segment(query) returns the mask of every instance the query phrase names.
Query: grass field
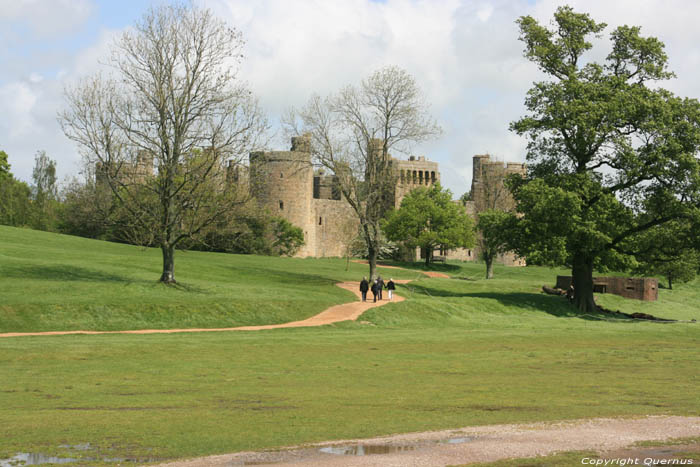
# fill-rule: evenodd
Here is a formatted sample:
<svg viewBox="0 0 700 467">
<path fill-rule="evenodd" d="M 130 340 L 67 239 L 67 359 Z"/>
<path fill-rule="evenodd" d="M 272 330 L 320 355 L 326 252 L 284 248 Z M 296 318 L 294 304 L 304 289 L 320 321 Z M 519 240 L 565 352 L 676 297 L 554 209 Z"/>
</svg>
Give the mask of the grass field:
<svg viewBox="0 0 700 467">
<path fill-rule="evenodd" d="M 577 317 L 563 299 L 538 293 L 542 284 L 552 284 L 558 271 L 545 268 L 496 268 L 496 279 L 483 281 L 483 265 L 449 264 L 441 268 L 458 279 L 420 279 L 398 289 L 408 300 L 368 311 L 360 320 L 316 328 L 227 333 L 34 337 L 0 339 L 0 459 L 24 452 L 105 458 L 165 459 L 283 446 L 316 441 L 485 424 L 652 414 L 699 415 L 700 328 L 694 323 L 665 324 L 625 320 L 606 320 L 604 315 Z M 0 332 L 78 329 L 124 329 L 276 323 L 311 316 L 328 306 L 353 299 L 350 294 L 332 285 L 339 280 L 356 279 L 366 273 L 366 266 L 352 264 L 348 273 L 342 260 L 309 260 L 195 253 L 176 254 L 177 289 L 156 284 L 161 263 L 158 251 L 0 226 Z M 644 303 L 606 295 L 597 298 L 605 307 L 686 320 L 700 317 L 699 282 L 661 291 L 658 303 Z M 416 272 L 385 270 L 386 277 L 415 278 Z M 91 443 L 83 452 L 66 448 Z"/>
</svg>

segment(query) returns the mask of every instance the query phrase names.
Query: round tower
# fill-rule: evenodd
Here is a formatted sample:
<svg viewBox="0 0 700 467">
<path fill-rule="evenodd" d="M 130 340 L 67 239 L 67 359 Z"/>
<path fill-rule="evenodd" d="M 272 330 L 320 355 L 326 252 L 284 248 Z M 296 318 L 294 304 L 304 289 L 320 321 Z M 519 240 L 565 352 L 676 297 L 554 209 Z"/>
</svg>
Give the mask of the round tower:
<svg viewBox="0 0 700 467">
<path fill-rule="evenodd" d="M 313 172 L 308 145 L 304 137 L 293 138 L 293 146 L 291 151 L 256 152 L 250 154 L 250 185 L 252 194 L 258 201 L 261 207 L 266 208 L 271 214 L 284 218 L 304 231 L 305 244 L 298 253 L 299 257 L 313 254 L 314 243 L 314 232 L 312 220 Z"/>
</svg>

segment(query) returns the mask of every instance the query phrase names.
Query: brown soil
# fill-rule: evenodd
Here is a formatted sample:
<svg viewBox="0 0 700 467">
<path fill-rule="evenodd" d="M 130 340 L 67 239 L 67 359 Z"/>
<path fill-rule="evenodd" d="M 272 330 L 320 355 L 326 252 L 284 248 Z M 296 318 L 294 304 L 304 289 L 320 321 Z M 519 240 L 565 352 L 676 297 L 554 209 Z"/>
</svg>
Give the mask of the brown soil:
<svg viewBox="0 0 700 467">
<path fill-rule="evenodd" d="M 355 320 L 368 309 L 390 303 L 385 292 L 384 299 L 375 303 L 370 299 L 366 302 L 356 301 L 331 307 L 320 313 L 305 320 L 279 324 L 255 326 L 249 326 L 222 328 L 159 329 L 132 330 L 120 331 L 89 331 L 85 330 L 18 333 L 1 333 L 0 337 L 47 336 L 80 334 L 85 335 L 110 334 L 157 334 L 202 332 L 249 331 L 284 328 L 320 326 L 348 320 Z M 361 295 L 359 291 L 359 282 L 343 282 L 335 285 L 353 292 L 359 299 Z M 395 302 L 403 301 L 405 298 L 394 293 Z M 395 280 L 396 283 L 407 283 L 409 280 Z"/>
<path fill-rule="evenodd" d="M 239 453 L 206 457 L 163 464 L 170 467 L 254 465 L 341 467 L 352 466 L 379 467 L 434 466 L 459 465 L 513 458 L 524 458 L 549 455 L 559 452 L 591 450 L 602 453 L 605 458 L 627 457 L 637 451 L 640 465 L 645 457 L 662 458 L 661 449 L 646 456 L 646 448 L 625 448 L 637 442 L 700 436 L 700 417 L 652 416 L 638 419 L 596 419 L 549 423 L 468 427 L 452 430 L 405 434 L 371 439 L 336 441 L 272 451 Z M 334 447 L 336 452 L 345 450 L 350 455 L 322 452 Z"/>
</svg>

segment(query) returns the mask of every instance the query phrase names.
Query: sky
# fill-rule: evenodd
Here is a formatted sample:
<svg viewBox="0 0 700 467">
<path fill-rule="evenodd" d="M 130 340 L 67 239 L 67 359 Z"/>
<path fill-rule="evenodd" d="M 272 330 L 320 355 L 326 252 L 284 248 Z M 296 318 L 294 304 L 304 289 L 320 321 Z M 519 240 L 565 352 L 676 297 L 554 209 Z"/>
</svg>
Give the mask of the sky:
<svg viewBox="0 0 700 467">
<path fill-rule="evenodd" d="M 409 72 L 422 90 L 432 114 L 445 131 L 440 138 L 415 147 L 412 152 L 439 163 L 443 183 L 457 197 L 470 189 L 473 155 L 488 153 L 503 161 L 525 162 L 526 141 L 509 130 L 509 123 L 525 115 L 524 98 L 532 83 L 546 78 L 524 56 L 515 20 L 528 14 L 547 25 L 557 7 L 566 4 L 609 25 L 590 53 L 590 59 L 602 59 L 609 51 L 608 35 L 617 25 L 641 25 L 643 34 L 657 37 L 665 43 L 671 69 L 678 76 L 662 85 L 680 96 L 700 98 L 700 28 L 696 28 L 700 12 L 700 1 L 694 0 L 330 0 L 193 0 L 242 32 L 246 42 L 240 74 L 258 98 L 275 129 L 285 109 L 302 106 L 315 93 L 328 96 L 348 84 L 357 84 L 377 69 L 394 64 Z M 162 2 L 147 0 L 0 0 L 0 149 L 8 153 L 13 175 L 29 183 L 36 151 L 44 150 L 56 161 L 60 180 L 79 175 L 81 158 L 75 145 L 64 136 L 55 117 L 65 106 L 63 88 L 100 69 L 112 43 L 151 6 Z M 286 150 L 290 145 L 278 135 L 271 149 Z"/>
</svg>

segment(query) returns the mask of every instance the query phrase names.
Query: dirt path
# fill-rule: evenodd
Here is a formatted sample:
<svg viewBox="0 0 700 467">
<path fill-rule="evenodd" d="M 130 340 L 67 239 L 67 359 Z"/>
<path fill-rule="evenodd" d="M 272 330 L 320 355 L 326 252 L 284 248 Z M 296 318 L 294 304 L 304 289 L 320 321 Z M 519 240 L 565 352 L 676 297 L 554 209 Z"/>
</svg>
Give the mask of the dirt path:
<svg viewBox="0 0 700 467">
<path fill-rule="evenodd" d="M 540 456 L 565 451 L 594 450 L 601 453 L 611 452 L 610 457 L 615 457 L 615 452 L 638 441 L 700 436 L 700 417 L 651 416 L 637 419 L 594 419 L 555 423 L 543 423 L 512 425 L 496 425 L 431 432 L 405 434 L 371 439 L 336 441 L 278 451 L 250 452 L 205 457 L 160 465 L 172 467 L 251 465 L 338 467 L 356 466 L 371 467 L 406 467 L 410 466 L 431 467 L 495 461 L 502 459 Z M 643 465 L 644 458 L 640 458 L 637 465 Z"/>
<path fill-rule="evenodd" d="M 367 302 L 355 301 L 331 307 L 316 315 L 304 320 L 280 324 L 221 328 L 160 329 L 133 330 L 119 331 L 88 331 L 84 330 L 70 331 L 59 331 L 16 333 L 0 333 L 0 338 L 9 337 L 44 336 L 68 335 L 129 334 L 159 334 L 205 332 L 240 331 L 248 331 L 284 328 L 320 326 L 348 320 L 355 320 L 368 309 L 390 303 L 385 295 L 385 299 L 374 303 L 368 300 Z M 343 282 L 335 285 L 354 293 L 359 299 L 361 295 L 359 291 L 359 282 Z M 398 302 L 403 301 L 404 297 L 394 294 L 394 301 Z M 395 283 L 406 283 L 411 281 L 405 280 L 396 280 Z"/>
<path fill-rule="evenodd" d="M 414 271 L 432 278 L 449 278 L 450 276 L 444 273 L 433 271 Z M 396 266 L 380 264 L 377 264 L 377 267 L 402 270 L 409 271 L 408 269 Z M 363 264 L 368 264 L 368 260 L 352 260 L 352 262 Z"/>
</svg>

